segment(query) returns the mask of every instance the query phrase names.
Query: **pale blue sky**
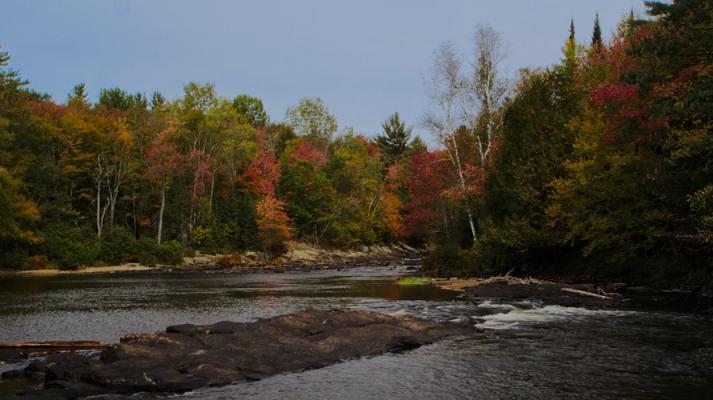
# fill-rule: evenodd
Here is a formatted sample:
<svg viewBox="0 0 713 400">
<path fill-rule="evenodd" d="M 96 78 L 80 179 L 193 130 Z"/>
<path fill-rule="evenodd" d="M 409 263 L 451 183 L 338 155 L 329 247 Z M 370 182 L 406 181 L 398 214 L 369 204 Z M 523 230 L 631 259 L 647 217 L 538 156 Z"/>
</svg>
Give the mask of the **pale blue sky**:
<svg viewBox="0 0 713 400">
<path fill-rule="evenodd" d="M 631 9 L 640 14 L 645 10 L 641 0 L 350 0 L 255 0 L 251 1 L 195 0 L 0 0 L 0 42 L 12 57 L 11 67 L 20 71 L 36 90 L 51 94 L 57 101 L 64 101 L 70 88 L 83 81 L 94 99 L 101 88 L 116 87 L 149 94 L 157 89 L 172 100 L 181 94 L 184 82 L 213 82 L 220 94 L 229 98 L 244 92 L 262 99 L 274 122 L 282 119 L 286 109 L 303 97 L 321 97 L 343 126 L 351 126 L 368 136 L 379 132 L 381 121 L 397 110 L 408 123 L 416 125 L 416 133 L 426 134 L 417 124 L 429 104 L 423 78 L 428 72 L 433 51 L 444 41 L 453 41 L 464 51 L 468 51 L 475 25 L 486 22 L 502 33 L 509 55 L 502 67 L 507 77 L 514 77 L 518 68 L 548 66 L 558 61 L 571 17 L 575 20 L 578 40 L 590 41 L 593 18 L 598 11 L 604 33 L 614 32 L 617 21 Z"/>
</svg>

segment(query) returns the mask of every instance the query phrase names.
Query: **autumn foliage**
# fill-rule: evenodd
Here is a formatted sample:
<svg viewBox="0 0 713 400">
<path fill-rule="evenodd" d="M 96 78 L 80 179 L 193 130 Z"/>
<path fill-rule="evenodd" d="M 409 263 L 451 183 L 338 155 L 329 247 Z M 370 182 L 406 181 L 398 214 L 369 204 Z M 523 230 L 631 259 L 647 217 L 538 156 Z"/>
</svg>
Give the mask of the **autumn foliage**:
<svg viewBox="0 0 713 400">
<path fill-rule="evenodd" d="M 431 249 L 435 266 L 457 265 L 458 274 L 519 272 L 524 274 L 568 270 L 597 276 L 710 276 L 713 256 L 713 89 L 713 13 L 707 1 L 675 1 L 671 3 L 647 3 L 648 18 L 625 17 L 612 38 L 604 39 L 599 28 L 591 47 L 576 43 L 574 32 L 564 46 L 563 62 L 548 68 L 524 71 L 512 86 L 481 68 L 478 74 L 455 73 L 452 89 L 462 97 L 439 97 L 446 112 L 425 118 L 438 143 L 426 146 L 396 112 L 383 123 L 383 132 L 366 135 L 341 130 L 321 98 L 305 98 L 287 112 L 284 123 L 272 123 L 260 100 L 243 94 L 232 99 L 221 97 L 212 84 L 187 83 L 181 97 L 167 101 L 161 94 L 130 94 L 118 88 L 101 90 L 97 102 L 90 101 L 84 84 L 76 85 L 63 104 L 27 88 L 24 80 L 8 66 L 9 55 L 0 54 L 0 265 L 13 268 L 56 265 L 68 268 L 100 262 L 178 262 L 190 250 L 227 254 L 256 249 L 274 258 L 286 251 L 291 240 L 347 249 L 401 241 Z M 498 38 L 494 31 L 480 31 L 481 38 Z M 450 59 L 447 45 L 436 54 Z M 443 62 L 434 66 L 452 67 L 458 64 Z"/>
</svg>

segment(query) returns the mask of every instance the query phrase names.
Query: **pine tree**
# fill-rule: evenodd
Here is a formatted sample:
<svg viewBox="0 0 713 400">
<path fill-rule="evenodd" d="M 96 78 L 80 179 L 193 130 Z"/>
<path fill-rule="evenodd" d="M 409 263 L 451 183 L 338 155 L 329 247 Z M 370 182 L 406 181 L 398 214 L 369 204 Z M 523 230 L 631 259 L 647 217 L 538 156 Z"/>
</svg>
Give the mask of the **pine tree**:
<svg viewBox="0 0 713 400">
<path fill-rule="evenodd" d="M 575 28 L 574 23 L 572 18 L 571 20 L 569 31 L 569 38 L 566 43 L 562 51 L 564 56 L 563 63 L 564 71 L 571 77 L 577 66 L 577 45 L 575 33 Z"/>
<path fill-rule="evenodd" d="M 26 85 L 28 81 L 20 79 L 19 73 L 17 71 L 9 69 L 8 65 L 11 58 L 8 52 L 2 50 L 2 45 L 0 45 L 0 91 L 4 91 L 8 93 L 15 91 L 22 86 Z"/>
<path fill-rule="evenodd" d="M 598 13 L 597 12 L 595 19 L 592 38 L 592 48 L 596 50 L 598 52 L 603 46 L 602 34 L 599 19 Z"/>
<path fill-rule="evenodd" d="M 85 83 L 78 83 L 73 87 L 71 92 L 68 96 L 67 100 L 67 104 L 71 106 L 89 106 L 88 98 L 86 92 L 86 87 Z"/>
<path fill-rule="evenodd" d="M 391 165 L 397 162 L 407 149 L 413 128 L 411 127 L 406 127 L 405 123 L 401 121 L 398 113 L 395 113 L 382 123 L 383 133 L 375 138 L 375 142 L 383 154 L 386 165 Z"/>
<path fill-rule="evenodd" d="M 627 35 L 631 35 L 634 31 L 634 29 L 636 25 L 636 20 L 635 15 L 633 9 L 631 9 L 630 12 L 629 16 L 628 16 L 626 25 L 627 31 Z"/>
<path fill-rule="evenodd" d="M 152 95 L 151 102 L 151 109 L 153 110 L 161 107 L 161 106 L 165 104 L 166 100 L 166 98 L 158 91 L 154 91 Z"/>
</svg>

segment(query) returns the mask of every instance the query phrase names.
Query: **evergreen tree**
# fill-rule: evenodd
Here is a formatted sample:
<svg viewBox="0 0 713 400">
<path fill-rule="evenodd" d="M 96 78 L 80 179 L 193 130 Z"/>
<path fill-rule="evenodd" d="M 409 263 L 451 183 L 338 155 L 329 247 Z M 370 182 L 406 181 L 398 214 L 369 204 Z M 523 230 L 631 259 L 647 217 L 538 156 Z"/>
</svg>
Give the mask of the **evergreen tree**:
<svg viewBox="0 0 713 400">
<path fill-rule="evenodd" d="M 109 89 L 101 89 L 97 105 L 98 107 L 107 109 L 122 110 L 126 111 L 132 108 L 141 108 L 145 109 L 147 106 L 147 102 L 145 97 L 142 93 L 130 94 L 125 90 L 118 88 L 111 88 Z"/>
<path fill-rule="evenodd" d="M 2 47 L 0 44 L 0 90 L 7 90 L 5 91 L 15 90 L 22 86 L 26 85 L 28 81 L 25 81 L 19 78 L 19 73 L 16 71 L 8 69 L 7 66 L 10 60 L 10 56 L 6 51 L 2 51 Z"/>
<path fill-rule="evenodd" d="M 72 90 L 68 96 L 67 100 L 67 104 L 71 106 L 89 106 L 88 98 L 86 92 L 86 87 L 85 83 L 77 83 L 72 89 Z"/>
<path fill-rule="evenodd" d="M 595 19 L 592 38 L 592 48 L 598 51 L 598 50 L 602 48 L 603 44 L 602 34 L 599 19 L 598 13 L 597 12 Z"/>
<path fill-rule="evenodd" d="M 166 101 L 165 97 L 159 92 L 158 91 L 154 91 L 152 95 L 151 102 L 151 108 L 152 110 L 158 108 L 160 108 Z"/>
<path fill-rule="evenodd" d="M 386 165 L 391 165 L 397 162 L 407 149 L 413 128 L 411 127 L 406 127 L 405 123 L 401 121 L 398 113 L 395 113 L 382 123 L 383 133 L 375 138 L 375 142 L 382 152 L 384 159 Z"/>
<path fill-rule="evenodd" d="M 563 66 L 567 75 L 571 76 L 574 72 L 577 65 L 577 46 L 575 32 L 575 28 L 574 23 L 572 18 L 571 21 L 569 31 L 569 38 L 567 41 L 563 50 L 564 58 L 563 62 Z"/>
</svg>

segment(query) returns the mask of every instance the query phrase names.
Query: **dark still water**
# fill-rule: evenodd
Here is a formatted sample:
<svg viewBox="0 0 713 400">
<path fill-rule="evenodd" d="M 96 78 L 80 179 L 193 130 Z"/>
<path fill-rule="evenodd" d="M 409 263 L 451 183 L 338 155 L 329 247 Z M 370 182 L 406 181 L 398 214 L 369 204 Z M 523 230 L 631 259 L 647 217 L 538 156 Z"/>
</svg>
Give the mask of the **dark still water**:
<svg viewBox="0 0 713 400">
<path fill-rule="evenodd" d="M 184 323 L 205 324 L 222 320 L 247 321 L 312 308 L 327 309 L 341 307 L 367 309 L 394 314 L 408 314 L 441 321 L 462 320 L 480 328 L 471 336 L 447 340 L 409 352 L 352 360 L 317 370 L 280 375 L 260 381 L 202 390 L 168 398 L 177 399 L 460 399 L 713 399 L 713 321 L 710 317 L 650 311 L 600 311 L 558 306 L 544 306 L 530 302 L 506 302 L 495 299 L 474 304 L 460 300 L 455 294 L 429 287 L 403 287 L 394 283 L 402 269 L 365 268 L 346 271 L 256 275 L 164 274 L 154 273 L 41 277 L 0 277 L 0 342 L 13 341 L 91 339 L 114 343 L 125 333 L 163 330 L 168 325 Z M 147 395 L 132 398 L 154 398 Z"/>
</svg>

